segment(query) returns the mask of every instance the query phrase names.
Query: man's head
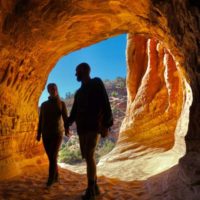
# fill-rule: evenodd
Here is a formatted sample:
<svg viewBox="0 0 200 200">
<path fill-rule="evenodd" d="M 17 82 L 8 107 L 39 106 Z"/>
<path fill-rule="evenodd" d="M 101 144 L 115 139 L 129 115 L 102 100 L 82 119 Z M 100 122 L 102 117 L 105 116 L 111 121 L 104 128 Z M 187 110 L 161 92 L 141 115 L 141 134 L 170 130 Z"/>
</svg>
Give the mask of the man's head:
<svg viewBox="0 0 200 200">
<path fill-rule="evenodd" d="M 90 80 L 90 68 L 89 64 L 85 63 L 80 63 L 76 68 L 76 74 L 75 74 L 77 78 L 77 81 L 83 81 L 83 82 L 88 80 L 89 78 Z"/>
<path fill-rule="evenodd" d="M 57 97 L 58 96 L 58 92 L 57 85 L 54 83 L 49 83 L 47 87 L 48 93 L 49 93 L 51 97 Z"/>
</svg>

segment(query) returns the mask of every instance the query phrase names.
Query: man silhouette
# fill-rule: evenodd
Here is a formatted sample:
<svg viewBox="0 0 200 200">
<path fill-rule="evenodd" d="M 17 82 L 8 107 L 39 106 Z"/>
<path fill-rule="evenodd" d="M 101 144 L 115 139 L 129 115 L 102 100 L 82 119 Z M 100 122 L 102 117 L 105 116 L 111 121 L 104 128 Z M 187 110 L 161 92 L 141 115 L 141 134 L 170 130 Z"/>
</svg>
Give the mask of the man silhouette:
<svg viewBox="0 0 200 200">
<path fill-rule="evenodd" d="M 83 200 L 91 200 L 95 199 L 95 195 L 100 194 L 99 188 L 97 184 L 96 163 L 94 157 L 95 150 L 99 137 L 98 133 L 105 137 L 108 130 L 113 124 L 112 112 L 109 101 L 108 96 L 103 83 L 100 78 L 90 78 L 90 66 L 86 63 L 80 63 L 76 68 L 76 73 L 77 81 L 82 82 L 81 87 L 77 91 L 75 95 L 74 101 L 70 115 L 67 122 L 69 126 L 75 121 L 76 123 L 82 157 L 85 158 L 87 167 L 87 172 L 88 186 L 85 193 L 82 197 Z"/>
</svg>

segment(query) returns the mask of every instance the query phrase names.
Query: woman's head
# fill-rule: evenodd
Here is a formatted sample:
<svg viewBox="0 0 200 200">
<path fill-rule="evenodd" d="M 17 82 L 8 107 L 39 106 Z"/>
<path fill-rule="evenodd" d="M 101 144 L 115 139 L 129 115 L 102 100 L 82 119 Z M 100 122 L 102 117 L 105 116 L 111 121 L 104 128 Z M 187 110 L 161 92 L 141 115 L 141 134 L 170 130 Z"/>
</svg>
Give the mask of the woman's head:
<svg viewBox="0 0 200 200">
<path fill-rule="evenodd" d="M 54 83 L 49 83 L 47 87 L 48 92 L 51 97 L 57 97 L 58 95 L 58 89 L 56 84 Z"/>
</svg>

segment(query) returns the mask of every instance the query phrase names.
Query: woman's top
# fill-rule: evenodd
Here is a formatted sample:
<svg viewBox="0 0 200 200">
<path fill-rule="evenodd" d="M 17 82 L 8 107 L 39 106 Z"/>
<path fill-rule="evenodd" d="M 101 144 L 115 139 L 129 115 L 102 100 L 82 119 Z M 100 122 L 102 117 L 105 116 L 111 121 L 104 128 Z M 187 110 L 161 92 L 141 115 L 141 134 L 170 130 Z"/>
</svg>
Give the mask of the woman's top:
<svg viewBox="0 0 200 200">
<path fill-rule="evenodd" d="M 62 136 L 64 131 L 64 127 L 68 128 L 67 127 L 66 120 L 67 122 L 67 110 L 64 102 L 59 99 L 59 97 L 48 97 L 50 98 L 46 101 L 42 103 L 40 110 L 39 120 L 38 131 L 38 136 L 41 137 L 41 133 L 44 138 L 52 138 L 58 136 Z"/>
</svg>

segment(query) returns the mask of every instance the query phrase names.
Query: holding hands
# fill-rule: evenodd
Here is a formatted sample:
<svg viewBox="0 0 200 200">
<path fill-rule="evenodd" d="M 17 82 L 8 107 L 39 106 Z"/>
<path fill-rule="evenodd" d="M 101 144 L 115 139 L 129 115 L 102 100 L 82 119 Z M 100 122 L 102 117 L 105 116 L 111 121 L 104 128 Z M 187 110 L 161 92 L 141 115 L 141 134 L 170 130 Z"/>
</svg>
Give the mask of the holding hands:
<svg viewBox="0 0 200 200">
<path fill-rule="evenodd" d="M 69 131 L 69 127 L 66 127 L 65 130 L 65 136 L 70 137 L 71 137 L 72 133 Z"/>
</svg>

